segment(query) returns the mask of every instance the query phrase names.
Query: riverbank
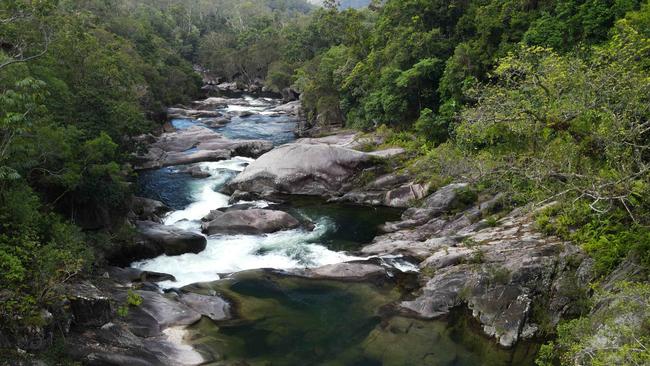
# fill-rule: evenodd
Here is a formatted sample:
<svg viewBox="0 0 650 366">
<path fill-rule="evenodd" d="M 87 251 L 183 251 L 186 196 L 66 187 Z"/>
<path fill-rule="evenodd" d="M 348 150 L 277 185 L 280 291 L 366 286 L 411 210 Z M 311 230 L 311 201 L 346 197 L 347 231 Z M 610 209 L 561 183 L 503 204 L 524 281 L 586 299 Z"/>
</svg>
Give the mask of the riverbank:
<svg viewBox="0 0 650 366">
<path fill-rule="evenodd" d="M 70 316 L 65 353 L 88 365 L 118 364 L 193 365 L 215 362 L 272 362 L 282 365 L 330 363 L 337 364 L 400 365 L 405 363 L 470 365 L 487 360 L 496 365 L 532 364 L 541 328 L 555 325 L 564 316 L 571 315 L 573 298 L 567 284 L 589 282 L 589 264 L 579 250 L 565 242 L 536 233 L 528 210 L 507 211 L 500 196 L 479 196 L 465 183 L 436 187 L 399 172 L 403 149 L 389 148 L 368 152 L 368 146 L 383 144 L 382 139 L 342 130 L 327 136 L 294 140 L 291 136 L 296 116 L 276 100 L 245 98 L 212 98 L 194 103 L 204 109 L 174 110 L 169 131 L 160 136 L 142 136 L 149 149 L 140 156 L 139 193 L 146 197 L 135 199 L 131 217 L 138 240 L 113 246 L 106 258 L 125 267 L 107 267 L 96 277 L 70 286 L 67 291 Z M 201 114 L 229 120 L 216 125 Z"/>
</svg>

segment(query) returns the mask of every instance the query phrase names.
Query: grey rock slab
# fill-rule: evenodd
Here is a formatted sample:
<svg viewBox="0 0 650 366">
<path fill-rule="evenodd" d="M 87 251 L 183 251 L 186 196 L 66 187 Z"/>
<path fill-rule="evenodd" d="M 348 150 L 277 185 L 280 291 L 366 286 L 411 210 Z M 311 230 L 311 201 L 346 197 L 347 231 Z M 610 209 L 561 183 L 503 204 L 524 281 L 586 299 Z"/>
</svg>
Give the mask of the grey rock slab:
<svg viewBox="0 0 650 366">
<path fill-rule="evenodd" d="M 292 216 L 285 212 L 281 211 L 261 209 L 250 209 L 246 210 L 241 210 L 229 211 L 217 216 L 210 222 L 203 224 L 204 231 L 209 235 L 222 234 L 260 234 L 271 233 L 283 230 L 292 229 L 296 228 L 300 226 L 300 222 Z"/>
<path fill-rule="evenodd" d="M 180 296 L 180 301 L 195 311 L 215 321 L 230 319 L 232 317 L 230 304 L 225 300 L 218 296 L 209 296 L 192 293 L 185 293 Z"/>
<path fill-rule="evenodd" d="M 233 192 L 237 190 L 262 194 L 271 192 L 292 194 L 315 195 L 321 195 L 335 193 L 342 189 L 345 183 L 353 177 L 363 166 L 371 161 L 371 156 L 365 153 L 332 145 L 318 144 L 314 145 L 304 144 L 285 144 L 263 155 L 250 165 L 227 185 L 227 190 Z"/>
<path fill-rule="evenodd" d="M 311 269 L 307 272 L 309 277 L 321 279 L 329 279 L 362 281 L 371 278 L 382 277 L 386 276 L 386 270 L 382 266 L 370 263 L 356 262 L 347 262 L 343 263 L 333 264 Z"/>
<path fill-rule="evenodd" d="M 198 233 L 185 230 L 176 227 L 163 225 L 154 222 L 142 221 L 136 222 L 136 228 L 141 238 L 148 245 L 157 248 L 160 254 L 164 253 L 168 255 L 179 255 L 187 253 L 198 253 L 204 250 L 207 244 L 206 238 L 202 235 Z"/>
</svg>

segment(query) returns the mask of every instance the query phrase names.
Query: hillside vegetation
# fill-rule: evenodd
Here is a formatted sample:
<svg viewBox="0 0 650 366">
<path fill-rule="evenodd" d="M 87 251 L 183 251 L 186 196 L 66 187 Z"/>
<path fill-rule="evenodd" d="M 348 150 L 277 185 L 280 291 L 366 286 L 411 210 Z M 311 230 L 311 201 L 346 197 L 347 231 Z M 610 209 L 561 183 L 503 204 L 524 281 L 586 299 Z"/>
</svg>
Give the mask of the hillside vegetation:
<svg viewBox="0 0 650 366">
<path fill-rule="evenodd" d="M 350 9 L 370 2 L 341 2 L 342 8 L 313 6 L 301 0 L 40 0 L 7 0 L 0 3 L 0 332 L 0 343 L 45 320 L 42 311 L 59 298 L 63 283 L 102 264 L 102 249 L 133 234 L 125 223 L 125 205 L 132 193 L 129 154 L 139 148 L 132 137 L 159 129 L 164 119 L 164 107 L 189 101 L 200 91 L 201 77 L 192 68 L 199 64 L 218 80 L 251 83 L 262 79 L 271 90 L 295 89 L 301 93 L 307 132 L 319 133 L 340 126 L 383 136 L 386 145 L 406 147 L 408 154 L 402 169 L 435 187 L 451 181 L 469 181 L 476 191 L 506 192 L 512 206 L 555 204 L 537 216 L 539 230 L 577 243 L 593 258 L 596 271 L 603 280 L 627 260 L 646 270 L 650 267 L 650 4 L 640 0 L 387 0 L 362 9 Z M 546 347 L 539 364 L 647 364 L 650 360 L 649 315 L 642 311 L 639 329 L 620 329 L 610 313 L 597 318 L 597 308 L 558 330 L 559 339 Z M 598 296 L 631 311 L 648 302 L 647 284 L 641 283 Z M 625 347 L 594 347 L 583 340 L 601 321 L 609 321 L 615 332 L 621 332 Z"/>
</svg>

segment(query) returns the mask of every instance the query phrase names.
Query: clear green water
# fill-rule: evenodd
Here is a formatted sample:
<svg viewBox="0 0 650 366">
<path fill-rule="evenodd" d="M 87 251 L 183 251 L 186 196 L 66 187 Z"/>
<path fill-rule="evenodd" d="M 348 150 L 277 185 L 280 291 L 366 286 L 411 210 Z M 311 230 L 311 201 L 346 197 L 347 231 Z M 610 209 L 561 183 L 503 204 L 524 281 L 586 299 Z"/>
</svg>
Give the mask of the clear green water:
<svg viewBox="0 0 650 366">
<path fill-rule="evenodd" d="M 521 345 L 513 350 L 503 350 L 477 332 L 469 316 L 463 312 L 454 313 L 446 320 L 426 321 L 407 318 L 395 314 L 390 305 L 402 296 L 397 286 L 389 282 L 375 284 L 365 283 L 351 283 L 308 279 L 281 275 L 265 271 L 249 271 L 239 274 L 234 278 L 186 288 L 192 291 L 207 294 L 219 293 L 234 304 L 238 319 L 218 323 L 205 319 L 191 328 L 191 343 L 204 354 L 228 365 L 412 365 L 532 365 L 532 357 L 536 349 L 535 345 Z"/>
</svg>

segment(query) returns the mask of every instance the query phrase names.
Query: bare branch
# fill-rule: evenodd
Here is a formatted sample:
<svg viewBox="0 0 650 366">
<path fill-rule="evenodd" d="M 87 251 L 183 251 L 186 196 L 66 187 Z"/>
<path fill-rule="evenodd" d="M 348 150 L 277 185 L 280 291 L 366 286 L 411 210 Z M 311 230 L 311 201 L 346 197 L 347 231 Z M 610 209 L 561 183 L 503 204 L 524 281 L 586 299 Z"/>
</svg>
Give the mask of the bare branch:
<svg viewBox="0 0 650 366">
<path fill-rule="evenodd" d="M 43 49 L 36 54 L 29 56 L 24 57 L 22 49 L 15 55 L 9 59 L 0 64 L 0 70 L 13 64 L 22 63 L 30 61 L 43 56 L 48 52 L 51 39 L 50 31 L 44 27 L 41 27 L 41 31 L 43 36 Z"/>
</svg>

